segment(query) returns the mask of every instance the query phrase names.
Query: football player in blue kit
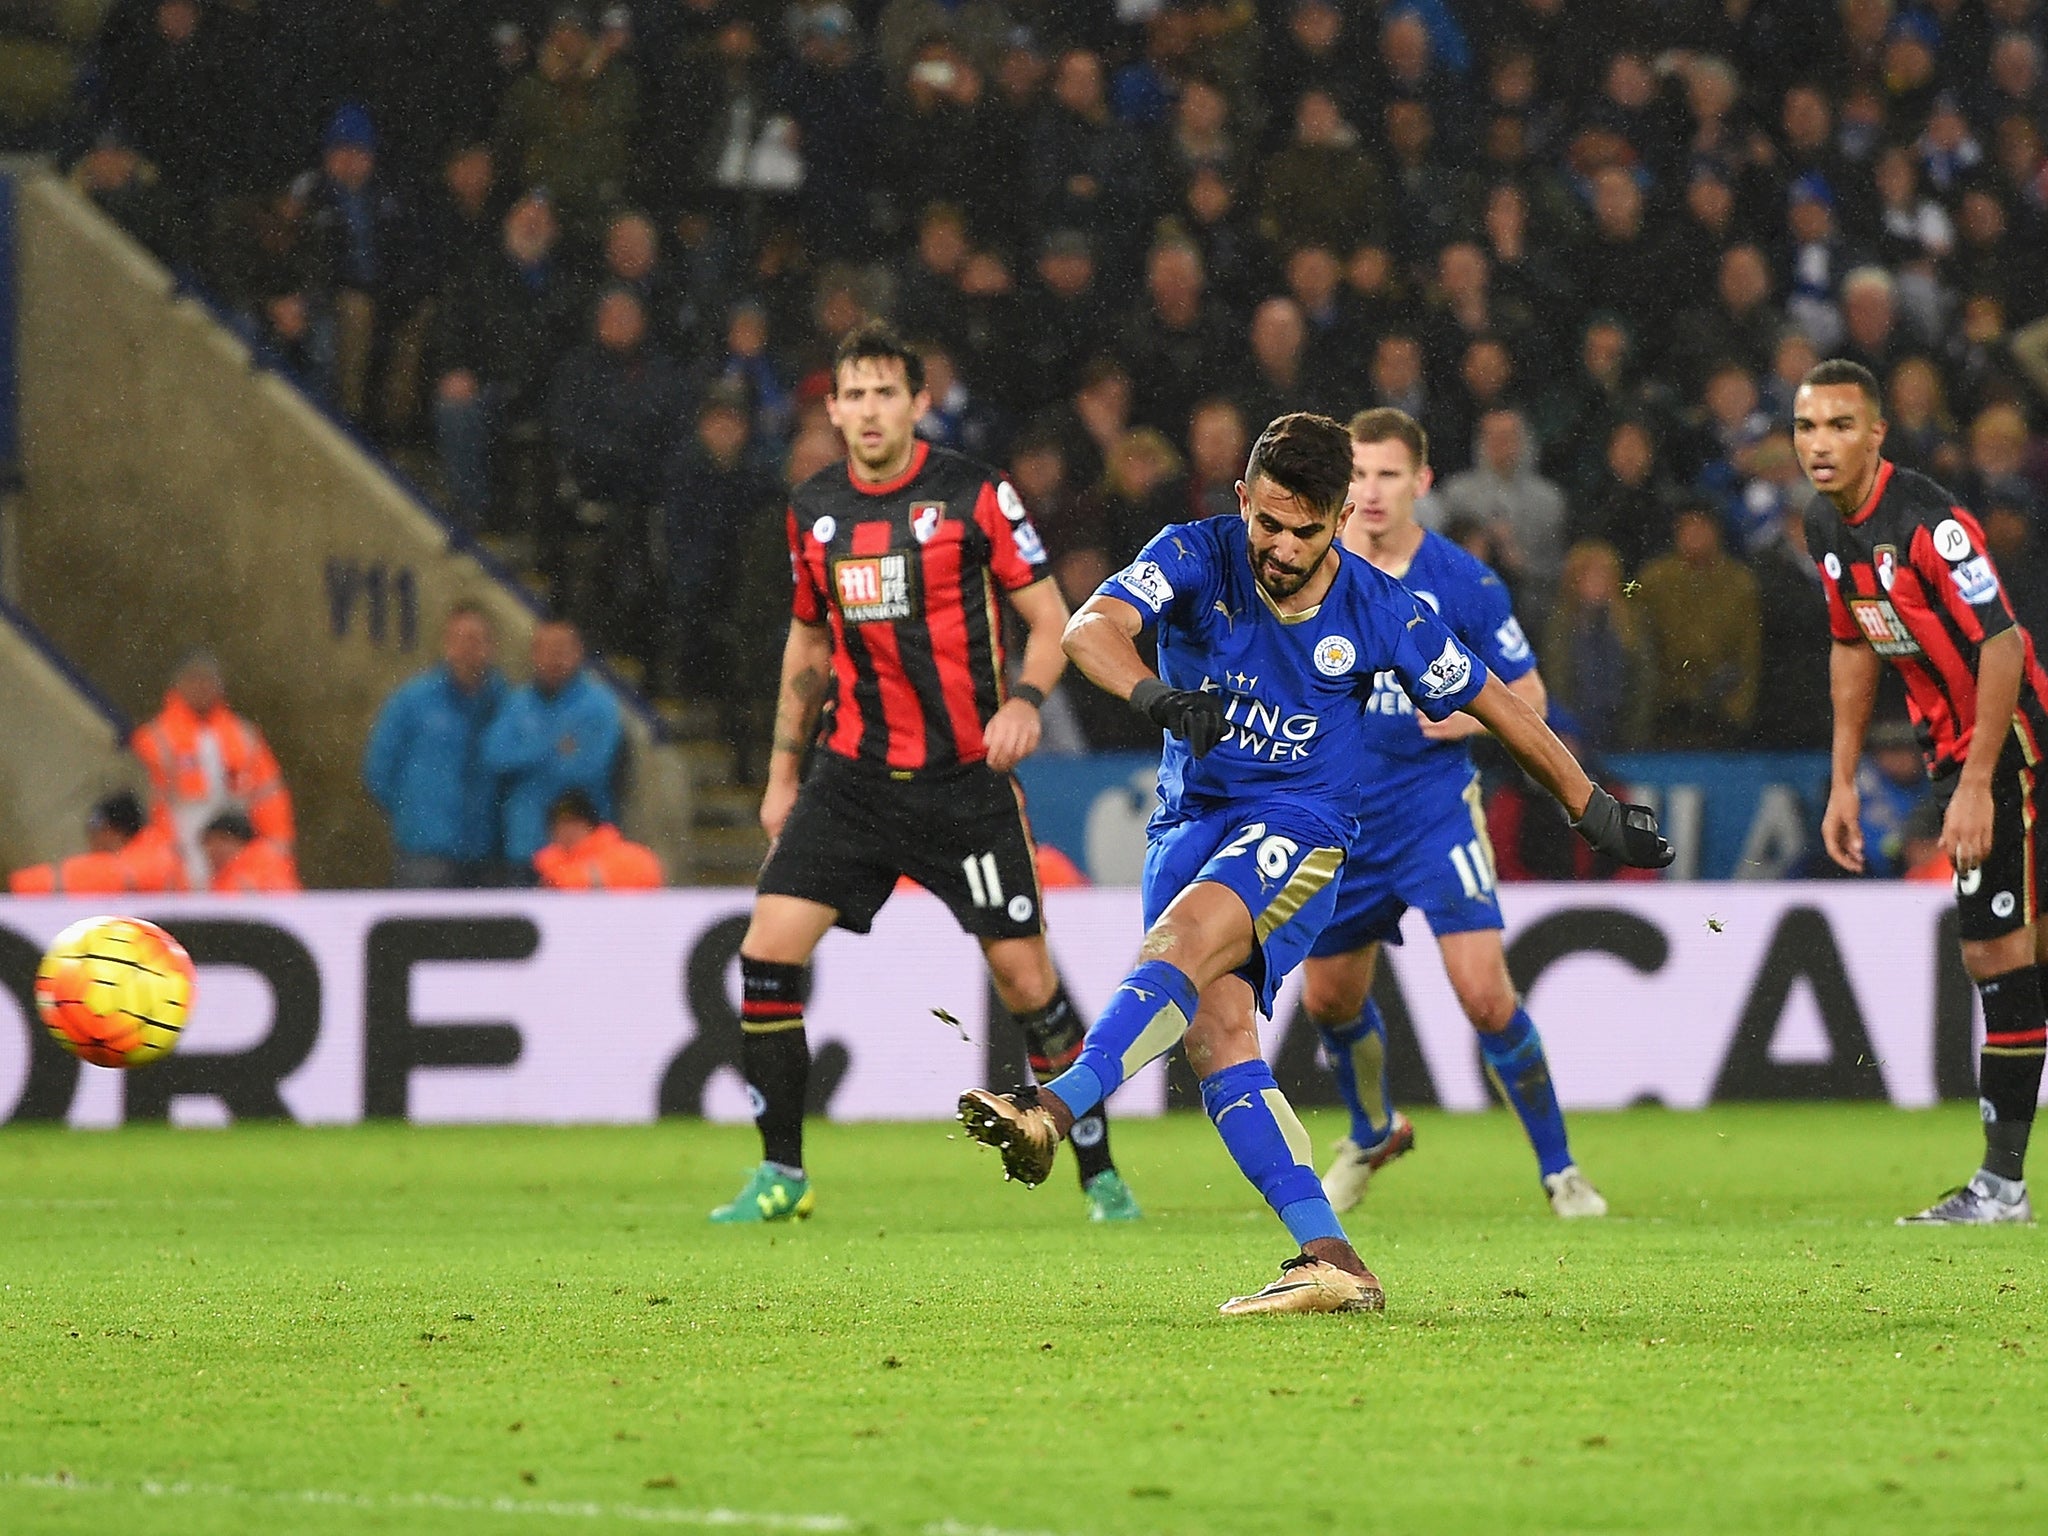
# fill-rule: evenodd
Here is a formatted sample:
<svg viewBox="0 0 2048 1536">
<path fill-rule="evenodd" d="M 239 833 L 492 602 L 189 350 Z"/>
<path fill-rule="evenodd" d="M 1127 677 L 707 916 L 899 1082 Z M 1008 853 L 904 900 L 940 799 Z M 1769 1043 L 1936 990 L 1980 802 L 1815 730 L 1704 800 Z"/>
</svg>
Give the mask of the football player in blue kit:
<svg viewBox="0 0 2048 1536">
<path fill-rule="evenodd" d="M 1604 1216 L 1607 1204 L 1574 1164 L 1540 1037 L 1517 996 L 1505 962 L 1492 856 L 1468 739 L 1485 728 L 1471 713 L 1436 720 L 1421 712 L 1393 674 L 1380 675 L 1369 703 L 1362 772 L 1369 789 L 1333 916 L 1311 948 L 1304 969 L 1303 1008 L 1318 1029 L 1352 1124 L 1321 1184 L 1335 1211 L 1355 1207 L 1374 1172 L 1414 1146 L 1414 1126 L 1391 1104 L 1386 1077 L 1386 1028 L 1369 994 L 1382 944 L 1400 944 L 1400 919 L 1410 905 L 1421 909 L 1436 937 L 1453 990 L 1477 1034 L 1486 1070 L 1525 1126 L 1551 1206 L 1562 1217 Z M 1351 510 L 1341 534 L 1343 545 L 1412 590 L 1483 660 L 1490 671 L 1540 715 L 1546 711 L 1546 693 L 1503 583 L 1485 564 L 1415 520 L 1416 501 L 1431 485 L 1427 435 L 1414 419 L 1394 408 L 1361 412 L 1351 423 Z"/>
<path fill-rule="evenodd" d="M 1242 1172 L 1273 1208 L 1301 1250 L 1271 1286 L 1223 1304 L 1226 1314 L 1381 1310 L 1385 1292 L 1345 1236 L 1314 1172 L 1308 1138 L 1261 1056 L 1255 1021 L 1330 917 L 1367 787 L 1358 775 L 1376 674 L 1389 670 L 1432 719 L 1469 709 L 1566 808 L 1589 843 L 1622 862 L 1656 867 L 1671 858 L 1648 810 L 1623 806 L 1592 783 L 1547 727 L 1424 603 L 1336 540 L 1349 503 L 1351 446 L 1345 427 L 1327 418 L 1299 412 L 1275 419 L 1254 446 L 1237 491 L 1241 514 L 1167 527 L 1074 615 L 1064 649 L 1085 674 L 1167 732 L 1142 888 L 1147 930 L 1135 965 L 1089 1031 L 1077 1060 L 1049 1084 L 1008 1095 L 973 1089 L 960 1099 L 960 1119 L 974 1137 L 1001 1150 L 1006 1176 L 1039 1184 L 1070 1125 L 1183 1038 L 1212 1122 Z M 1160 672 L 1148 669 L 1133 642 L 1148 627 L 1156 633 Z"/>
</svg>

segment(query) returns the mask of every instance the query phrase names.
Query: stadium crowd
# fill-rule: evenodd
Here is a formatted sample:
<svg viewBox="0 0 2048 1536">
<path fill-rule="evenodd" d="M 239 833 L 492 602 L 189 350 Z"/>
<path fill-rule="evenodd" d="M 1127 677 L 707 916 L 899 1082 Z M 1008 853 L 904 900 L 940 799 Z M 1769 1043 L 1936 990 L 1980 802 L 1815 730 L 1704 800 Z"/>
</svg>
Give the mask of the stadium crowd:
<svg viewBox="0 0 2048 1536">
<path fill-rule="evenodd" d="M 926 352 L 933 402 L 920 430 L 1010 471 L 1075 602 L 1165 522 L 1226 509 L 1251 436 L 1281 409 L 1399 405 L 1427 426 L 1437 478 L 1424 518 L 1484 557 L 1509 581 L 1554 697 L 1589 750 L 1826 746 L 1826 619 L 1798 517 L 1808 494 L 1789 443 L 1789 390 L 1818 356 L 1854 357 L 1885 382 L 1894 458 L 1951 484 L 1983 521 L 2026 623 L 2048 621 L 2048 442 L 2048 21 L 2033 0 L 853 0 L 648 0 L 601 9 L 531 0 L 113 0 L 69 116 L 47 131 L 83 191 L 213 297 L 256 346 L 433 486 L 456 521 L 532 555 L 560 611 L 662 694 L 714 693 L 734 734 L 760 733 L 728 691 L 771 674 L 785 600 L 784 492 L 842 453 L 822 411 L 832 344 L 867 314 L 889 314 Z M 1068 684 L 1072 743 L 1135 745 L 1133 717 Z"/>
</svg>

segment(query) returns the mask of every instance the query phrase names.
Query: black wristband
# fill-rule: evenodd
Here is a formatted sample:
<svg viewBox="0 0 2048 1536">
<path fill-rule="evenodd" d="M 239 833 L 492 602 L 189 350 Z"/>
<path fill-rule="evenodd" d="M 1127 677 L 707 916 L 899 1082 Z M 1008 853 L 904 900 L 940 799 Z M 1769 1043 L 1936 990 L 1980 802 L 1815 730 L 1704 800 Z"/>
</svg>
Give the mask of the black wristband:
<svg viewBox="0 0 2048 1536">
<path fill-rule="evenodd" d="M 1141 715 L 1148 719 L 1153 719 L 1150 710 L 1153 703 L 1173 690 L 1162 680 L 1156 677 L 1145 677 L 1133 686 L 1128 699 L 1130 706 Z"/>
<path fill-rule="evenodd" d="M 1010 698 L 1022 700 L 1036 708 L 1042 709 L 1046 696 L 1042 690 L 1027 682 L 1019 681 L 1009 688 Z"/>
</svg>

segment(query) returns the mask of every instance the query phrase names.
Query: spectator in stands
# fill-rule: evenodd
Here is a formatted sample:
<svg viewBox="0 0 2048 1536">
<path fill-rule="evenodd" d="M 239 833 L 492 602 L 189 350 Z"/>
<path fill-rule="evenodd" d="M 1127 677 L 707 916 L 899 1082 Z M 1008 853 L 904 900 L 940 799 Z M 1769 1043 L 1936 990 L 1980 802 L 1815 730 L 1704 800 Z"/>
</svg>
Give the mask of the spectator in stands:
<svg viewBox="0 0 2048 1536">
<path fill-rule="evenodd" d="M 1207 295 L 1199 253 L 1190 242 L 1175 237 L 1155 245 L 1147 260 L 1145 297 L 1123 330 L 1118 350 L 1129 369 L 1134 389 L 1132 415 L 1137 422 L 1174 434 L 1182 430 L 1195 401 L 1219 388 L 1228 375 L 1232 339 L 1221 311 Z"/>
<path fill-rule="evenodd" d="M 1013 482 L 1043 540 L 1054 576 L 1071 608 L 1078 608 L 1112 571 L 1085 502 L 1069 476 L 1064 448 L 1059 434 L 1046 423 L 1026 428 L 1011 445 L 1008 468 Z"/>
<path fill-rule="evenodd" d="M 1541 647 L 1545 680 L 1554 701 L 1570 713 L 1587 745 L 1597 751 L 1629 750 L 1646 740 L 1655 696 L 1654 662 L 1641 609 L 1625 594 L 1621 560 L 1612 546 L 1594 539 L 1574 545 L 1564 559 L 1558 596 Z"/>
<path fill-rule="evenodd" d="M 1902 718 L 1873 723 L 1866 736 L 1865 755 L 1857 771 L 1856 782 L 1861 801 L 1861 822 L 1866 874 L 1876 878 L 1899 878 L 1911 867 L 1906 847 L 1908 830 L 1915 810 L 1932 794 L 1924 759 L 1913 725 Z"/>
<path fill-rule="evenodd" d="M 8 881 L 11 893 L 21 896 L 179 892 L 187 888 L 186 870 L 163 829 L 147 824 L 137 795 L 123 790 L 96 801 L 86 820 L 87 852 L 54 862 L 15 870 Z"/>
<path fill-rule="evenodd" d="M 778 509 L 782 489 L 758 462 L 744 391 L 722 382 L 707 392 L 695 415 L 695 431 L 676 446 L 665 465 L 661 501 L 667 587 L 664 608 L 668 685 L 686 697 L 728 701 L 752 685 L 752 680 L 734 675 L 730 662 L 732 643 L 721 599 L 741 577 L 736 553 L 750 547 L 749 530 Z"/>
<path fill-rule="evenodd" d="M 109 127 L 71 169 L 70 184 L 161 261 L 175 268 L 190 262 L 194 244 L 187 206 L 164 185 L 160 170 Z"/>
<path fill-rule="evenodd" d="M 1126 433 L 1111 453 L 1102 482 L 1093 497 L 1089 517 L 1100 529 L 1111 569 L 1120 568 L 1136 557 L 1147 540 L 1167 524 L 1186 520 L 1190 494 L 1183 459 L 1165 434 L 1149 427 L 1137 427 Z"/>
<path fill-rule="evenodd" d="M 1093 251 L 1086 235 L 1077 229 L 1051 231 L 1039 245 L 1034 281 L 1028 283 L 1021 298 L 1021 354 L 1016 361 L 1025 374 L 1020 389 L 1033 407 L 1064 398 L 1073 388 L 1083 364 L 1100 344 L 1109 301 L 1098 283 Z"/>
<path fill-rule="evenodd" d="M 1837 232 L 1834 189 L 1822 176 L 1811 172 L 1796 179 L 1789 190 L 1784 240 L 1789 262 L 1783 285 L 1788 294 L 1786 308 L 1789 320 L 1806 334 L 1818 351 L 1830 354 L 1840 342 L 1844 327 L 1837 293 L 1847 265 L 1847 251 Z"/>
<path fill-rule="evenodd" d="M 1894 368 L 1887 383 L 1885 456 L 1896 464 L 1926 474 L 1944 484 L 1955 484 L 1964 465 L 1963 451 L 1939 369 L 1929 357 L 1916 355 L 1905 358 Z"/>
<path fill-rule="evenodd" d="M 1300 306 L 1290 297 L 1278 294 L 1261 302 L 1252 314 L 1248 336 L 1249 357 L 1235 369 L 1229 393 L 1248 429 L 1258 431 L 1280 414 L 1320 403 L 1305 374 L 1307 328 Z"/>
<path fill-rule="evenodd" d="M 1937 336 L 1950 298 L 1941 279 L 1940 267 L 1955 247 L 1955 229 L 1947 209 L 1920 186 L 1918 164 L 1906 146 L 1893 144 L 1882 151 L 1875 162 L 1874 181 L 1880 204 L 1876 252 L 1897 280 L 1901 305 L 1922 339 Z"/>
<path fill-rule="evenodd" d="M 1140 237 L 1152 207 L 1150 164 L 1144 142 L 1110 115 L 1106 99 L 1101 57 L 1089 49 L 1077 47 L 1064 51 L 1056 62 L 1051 96 L 1035 128 L 1032 156 L 1032 202 L 1039 228 L 1075 228 L 1089 235 L 1096 257 L 1113 285 L 1120 285 L 1136 267 Z"/>
<path fill-rule="evenodd" d="M 1486 524 L 1502 566 L 1500 572 L 1517 591 L 1517 605 L 1526 613 L 1547 613 L 1564 552 L 1565 501 L 1560 488 L 1535 471 L 1533 450 L 1522 414 L 1513 408 L 1491 410 L 1480 420 L 1475 467 L 1451 476 L 1442 489 L 1443 517 L 1465 514 Z"/>
<path fill-rule="evenodd" d="M 1890 273 L 1881 267 L 1867 266 L 1851 270 L 1842 281 L 1843 338 L 1837 353 L 1865 365 L 1878 379 L 1886 378 L 1903 354 L 1905 340 L 1898 328 L 1897 287 Z"/>
<path fill-rule="evenodd" d="M 631 134 L 638 104 L 638 84 L 633 70 L 619 58 L 628 38 L 614 25 L 594 36 L 587 10 L 574 4 L 556 6 L 529 73 L 513 83 L 502 102 L 493 132 L 499 161 L 522 187 L 546 187 L 572 225 L 594 236 L 598 215 L 625 196 Z"/>
<path fill-rule="evenodd" d="M 361 425 L 372 420 L 380 427 L 390 424 L 389 400 L 375 398 L 392 359 L 394 340 L 414 325 L 416 307 L 425 294 L 426 271 L 417 216 L 404 195 L 378 172 L 375 129 L 365 109 L 349 102 L 336 111 L 325 132 L 320 169 L 303 174 L 292 186 L 291 196 L 303 209 L 308 233 L 331 280 L 330 302 L 334 319 L 336 404 L 346 418 Z M 404 354 L 415 369 L 421 339 L 413 329 Z"/>
<path fill-rule="evenodd" d="M 1830 644 L 1825 597 L 1805 539 L 1805 496 L 1787 500 L 1778 514 L 1773 536 L 1753 553 L 1750 562 L 1757 584 L 1763 655 L 1769 662 L 1760 672 L 1755 715 L 1747 746 L 1772 750 L 1825 750 L 1831 742 L 1831 704 L 1828 672 Z M 1780 446 L 1788 459 L 1792 454 L 1788 437 Z M 1794 460 L 1791 472 L 1806 486 Z"/>
<path fill-rule="evenodd" d="M 1713 301 L 1681 312 L 1675 324 L 1670 363 L 1681 391 L 1690 398 L 1702 391 L 1712 369 L 1726 361 L 1738 362 L 1759 378 L 1769 371 L 1782 321 L 1772 305 L 1770 268 L 1760 248 L 1753 244 L 1738 244 L 1723 251 L 1717 266 Z"/>
<path fill-rule="evenodd" d="M 1242 476 L 1251 439 L 1246 424 L 1235 405 L 1224 397 L 1211 397 L 1196 404 L 1188 429 L 1189 461 L 1190 465 L 1188 519 L 1238 514 L 1239 508 L 1235 486 Z"/>
<path fill-rule="evenodd" d="M 289 851 L 273 841 L 259 837 L 249 817 L 239 810 L 228 810 L 212 818 L 204 827 L 200 837 L 210 876 L 206 888 L 217 894 L 291 893 L 302 889 L 295 863 Z"/>
<path fill-rule="evenodd" d="M 1293 141 L 1268 159 L 1261 170 L 1260 231 L 1271 245 L 1284 250 L 1311 243 L 1346 252 L 1364 242 L 1383 243 L 1389 232 L 1390 201 L 1379 166 L 1360 146 L 1358 131 L 1343 116 L 1335 99 L 1324 89 L 1303 90 L 1295 104 Z"/>
<path fill-rule="evenodd" d="M 555 361 L 570 346 L 583 319 L 586 289 L 557 253 L 560 231 L 551 200 L 541 192 L 528 192 L 505 215 L 500 249 L 489 263 L 456 278 L 440 304 L 431 351 L 436 377 L 435 429 L 442 470 L 458 522 L 471 529 L 500 526 L 512 511 L 512 496 L 496 484 L 510 468 L 504 450 L 511 446 L 532 457 L 540 448 L 547 379 Z"/>
<path fill-rule="evenodd" d="M 216 816 L 233 809 L 249 818 L 257 834 L 289 860 L 295 841 L 294 807 L 277 761 L 257 726 L 228 709 L 220 665 L 209 651 L 192 652 L 178 667 L 159 714 L 135 732 L 130 745 L 150 776 L 152 791 L 151 820 L 158 832 L 172 840 L 182 860 L 191 889 L 205 889 L 213 876 L 202 843 L 202 832 Z"/>
<path fill-rule="evenodd" d="M 649 515 L 660 494 L 666 448 L 685 399 L 682 369 L 672 357 L 647 341 L 646 315 L 634 291 L 620 286 L 607 291 L 596 305 L 592 341 L 570 353 L 556 369 L 548 408 L 560 478 L 552 517 L 544 527 L 543 566 L 552 579 L 554 606 L 567 613 L 607 651 L 637 654 L 647 661 L 641 605 L 650 596 L 645 576 L 650 539 Z"/>
<path fill-rule="evenodd" d="M 1389 239 L 1395 255 L 1418 266 L 1430 254 L 1477 225 L 1483 192 L 1474 178 L 1439 151 L 1437 125 L 1429 105 L 1410 96 L 1388 99 L 1382 114 L 1393 208 Z"/>
<path fill-rule="evenodd" d="M 1671 509 L 1679 492 L 1662 470 L 1651 428 L 1641 419 L 1629 418 L 1616 422 L 1608 433 L 1601 473 L 1576 495 L 1566 519 L 1565 536 L 1570 546 L 1596 540 L 1616 552 L 1624 575 L 1633 576 L 1650 559 L 1669 547 Z M 1595 732 L 1595 746 L 1610 745 Z"/>
<path fill-rule="evenodd" d="M 588 792 L 572 788 L 557 798 L 549 808 L 549 841 L 536 852 L 533 861 L 540 886 L 562 890 L 652 890 L 664 884 L 660 861 L 649 847 L 628 840 L 601 815 Z"/>
<path fill-rule="evenodd" d="M 497 635 L 483 606 L 467 600 L 453 605 L 443 623 L 440 663 L 400 685 L 380 708 L 366 747 L 362 778 L 368 791 L 389 821 L 393 858 L 391 885 L 398 888 L 476 888 L 499 883 L 497 778 L 483 765 L 482 739 L 509 692 L 494 662 Z"/>
<path fill-rule="evenodd" d="M 1075 389 L 1065 406 L 1053 414 L 1054 429 L 1059 433 L 1071 479 L 1078 485 L 1093 485 L 1101 479 L 1107 467 L 1108 458 L 1131 424 L 1132 381 L 1123 364 L 1111 355 L 1099 354 L 1084 365 Z"/>
<path fill-rule="evenodd" d="M 532 681 L 512 690 L 484 734 L 483 765 L 500 779 L 503 856 L 519 871 L 529 870 L 534 856 L 548 839 L 547 810 L 566 790 L 579 788 L 589 794 L 604 820 L 611 818 L 613 783 L 624 735 L 620 707 L 608 688 L 586 669 L 582 639 L 573 623 L 558 619 L 537 624 L 532 639 Z"/>
<path fill-rule="evenodd" d="M 462 143 L 453 148 L 441 167 L 437 184 L 424 193 L 420 214 L 423 257 L 428 266 L 427 283 L 430 295 L 439 296 L 452 284 L 491 261 L 499 249 L 504 209 L 495 160 L 487 143 Z"/>
<path fill-rule="evenodd" d="M 1640 575 L 1635 599 L 1645 614 L 1657 667 L 1652 744 L 1665 749 L 1730 748 L 1743 744 L 1753 718 L 1762 662 L 1762 627 L 1756 577 L 1723 550 L 1723 519 L 1713 505 L 1697 499 L 1680 507 L 1674 520 L 1674 551 L 1650 562 Z"/>
<path fill-rule="evenodd" d="M 795 53 L 772 90 L 773 98 L 787 107 L 796 122 L 806 173 L 796 199 L 796 213 L 807 248 L 827 258 L 861 259 L 869 254 L 866 212 L 868 173 L 879 157 L 884 94 L 881 76 L 863 54 L 853 16 L 845 6 L 834 1 L 790 13 Z"/>
<path fill-rule="evenodd" d="M 1668 269 L 1648 224 L 1643 191 L 1634 174 L 1619 165 L 1604 168 L 1593 177 L 1593 232 L 1584 252 L 1584 299 L 1591 307 L 1618 315 L 1637 335 L 1656 328 L 1671 302 Z"/>
<path fill-rule="evenodd" d="M 917 436 L 986 462 L 1000 462 L 1007 450 L 1008 426 L 1001 412 L 979 395 L 962 374 L 950 345 L 934 338 L 913 343 L 925 362 L 927 388 L 932 404 L 916 425 Z"/>
</svg>

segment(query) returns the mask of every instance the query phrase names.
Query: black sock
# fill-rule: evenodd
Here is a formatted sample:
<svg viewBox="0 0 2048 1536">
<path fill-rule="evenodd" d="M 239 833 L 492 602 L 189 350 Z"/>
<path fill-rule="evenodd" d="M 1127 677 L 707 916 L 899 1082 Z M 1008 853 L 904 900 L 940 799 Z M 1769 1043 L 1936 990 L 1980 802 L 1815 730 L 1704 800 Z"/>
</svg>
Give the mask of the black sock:
<svg viewBox="0 0 2048 1536">
<path fill-rule="evenodd" d="M 1079 1055 L 1087 1027 L 1072 1005 L 1061 984 L 1044 1008 L 1019 1015 L 1018 1020 L 1027 1041 L 1027 1058 L 1036 1081 L 1044 1083 L 1065 1069 Z M 1084 1188 L 1096 1176 L 1115 1167 L 1109 1143 L 1106 1110 L 1100 1107 L 1075 1120 L 1068 1137 L 1074 1153 L 1079 1180 Z"/>
<path fill-rule="evenodd" d="M 1984 1123 L 1986 1147 L 1984 1170 L 2001 1178 L 2022 1181 L 2027 1145 L 2036 1111 L 2048 1034 L 2048 1016 L 2044 1016 L 2042 970 L 2031 966 L 1979 982 L 1985 1021 L 1985 1038 L 1980 1057 L 1980 1109 Z"/>
<path fill-rule="evenodd" d="M 803 1114 L 810 1061 L 803 1014 L 809 987 L 809 967 L 754 960 L 742 955 L 742 1069 L 749 1087 L 765 1160 L 797 1171 L 803 1167 Z"/>
</svg>

